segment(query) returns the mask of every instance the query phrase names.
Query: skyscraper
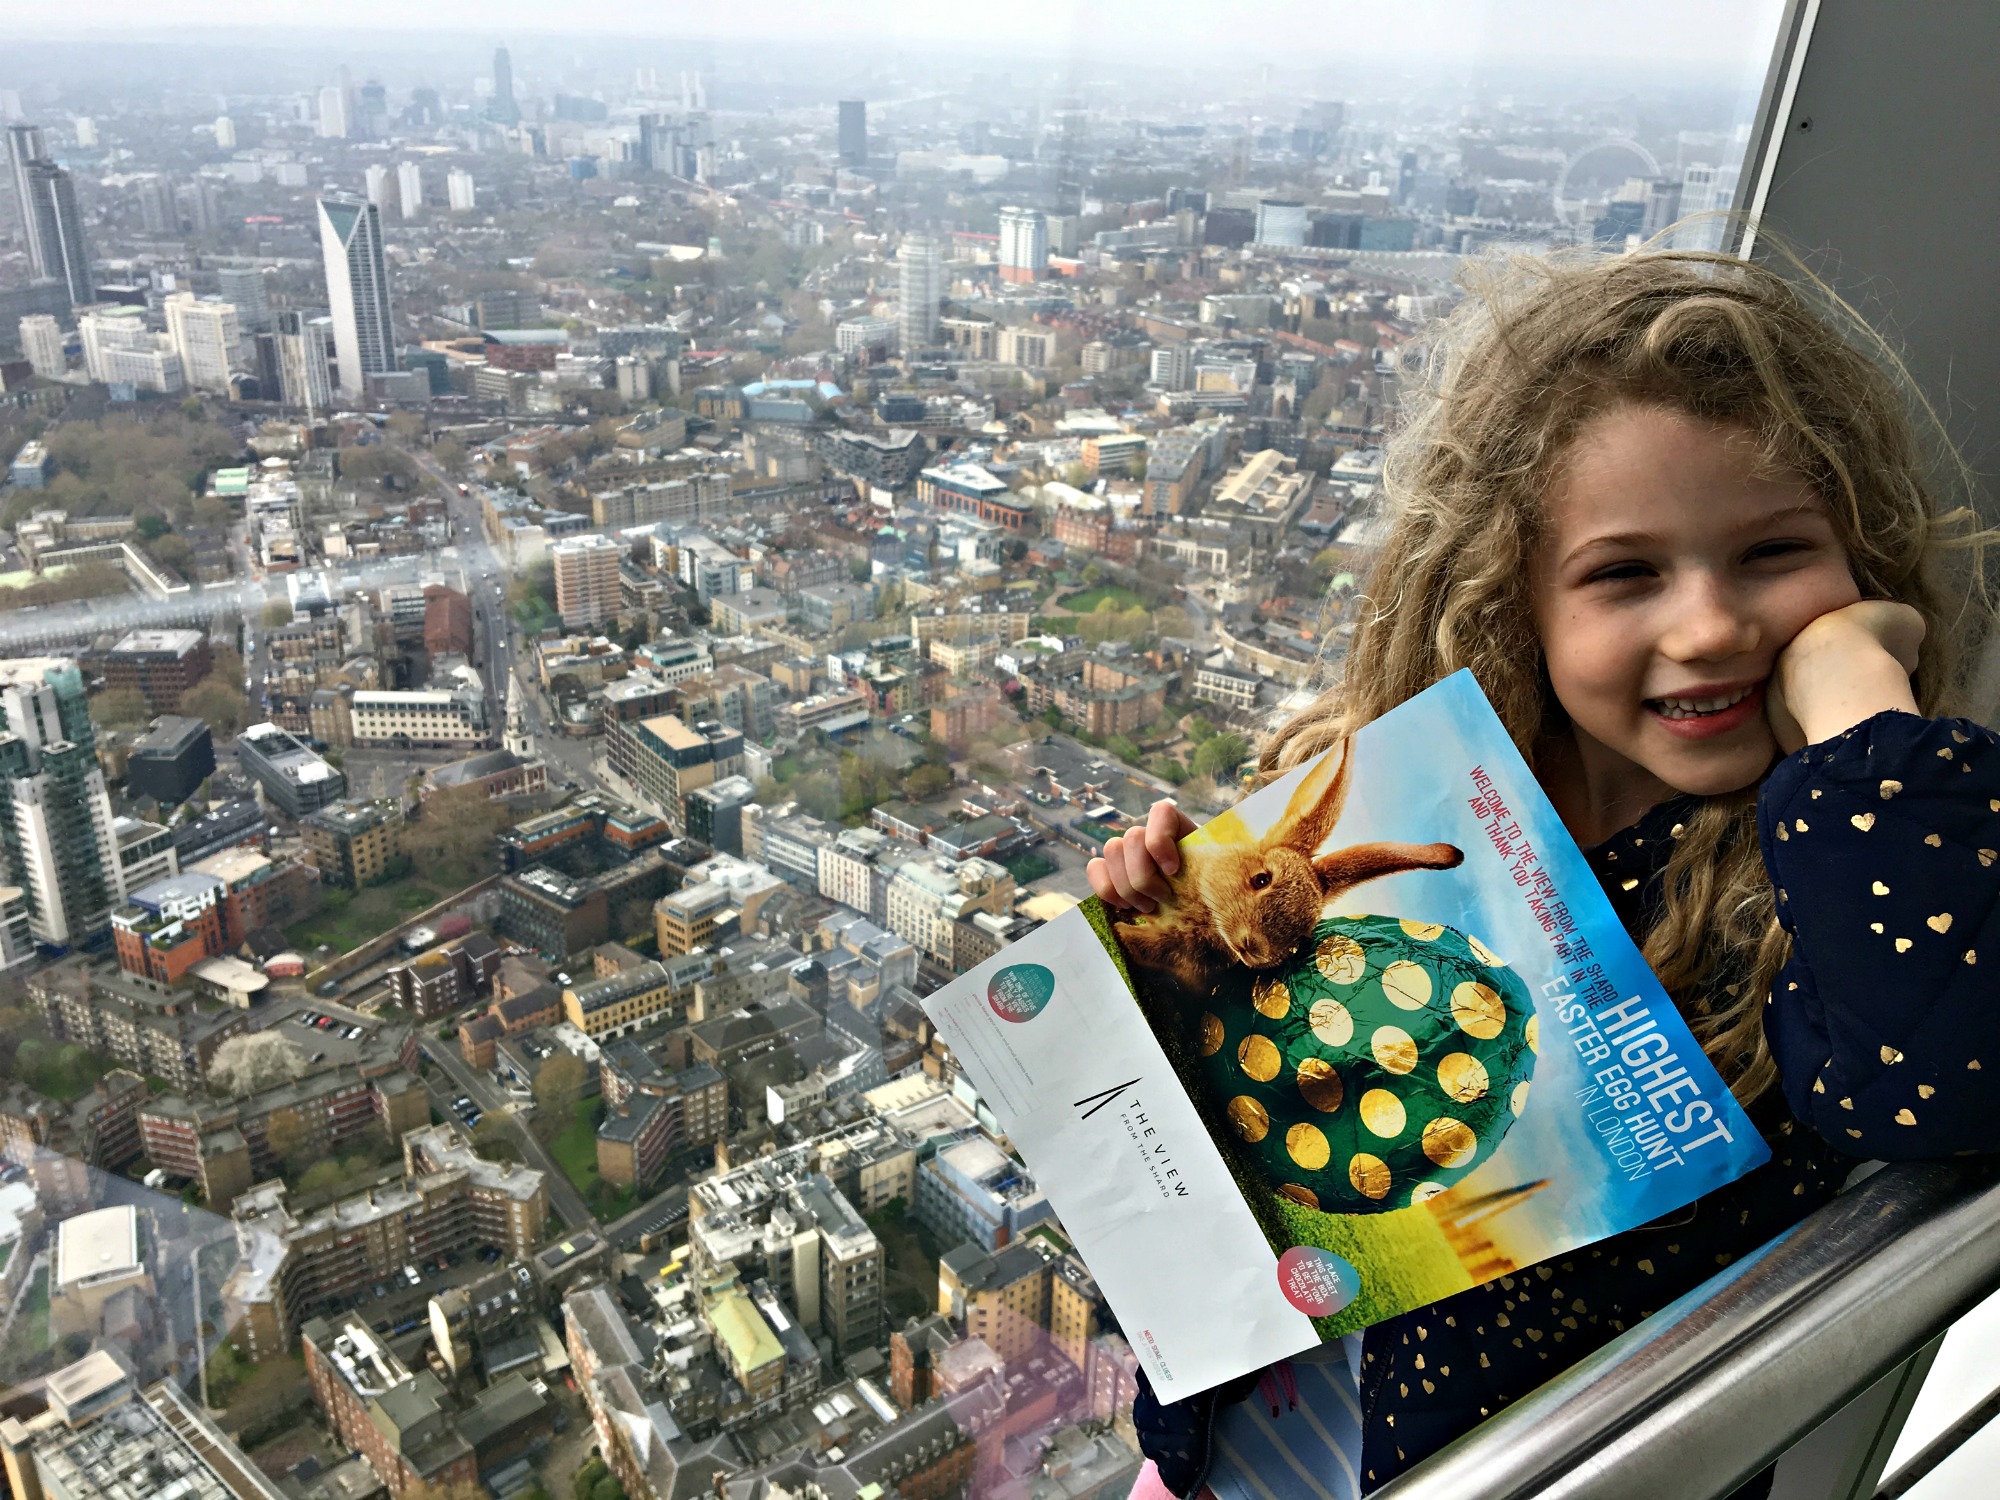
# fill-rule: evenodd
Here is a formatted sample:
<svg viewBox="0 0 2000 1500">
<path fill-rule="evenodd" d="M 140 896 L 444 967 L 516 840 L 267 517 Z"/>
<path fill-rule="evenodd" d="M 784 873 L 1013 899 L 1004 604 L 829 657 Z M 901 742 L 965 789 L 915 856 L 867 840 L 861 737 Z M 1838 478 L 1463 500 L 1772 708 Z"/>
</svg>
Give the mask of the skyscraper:
<svg viewBox="0 0 2000 1500">
<path fill-rule="evenodd" d="M 86 305 L 97 299 L 71 173 L 49 160 L 40 159 L 27 163 L 28 201 L 31 206 L 30 232 L 41 248 L 40 261 L 47 276 L 64 282 L 73 305 Z"/>
<path fill-rule="evenodd" d="M 364 174 L 364 191 L 367 201 L 378 209 L 385 207 L 387 201 L 388 167 L 381 163 L 373 163 L 366 168 Z"/>
<path fill-rule="evenodd" d="M 1045 218 L 1037 211 L 1011 206 L 999 209 L 999 275 L 1003 282 L 1030 282 L 1040 278 L 1046 272 L 1048 255 L 1048 232 Z"/>
<path fill-rule="evenodd" d="M 488 108 L 489 117 L 499 122 L 511 124 L 519 121 L 520 113 L 514 94 L 510 53 L 504 45 L 495 48 L 493 59 L 493 95 Z"/>
<path fill-rule="evenodd" d="M 112 812 L 90 722 L 83 680 L 75 662 L 66 658 L 18 658 L 0 662 L 0 830 L 0 881 L 28 892 L 31 933 L 43 945 L 66 948 L 108 930 L 110 910 L 124 898 Z"/>
<path fill-rule="evenodd" d="M 866 102 L 862 100 L 841 100 L 838 106 L 838 150 L 840 165 L 855 168 L 865 166 L 867 158 Z"/>
<path fill-rule="evenodd" d="M 198 300 L 191 291 L 169 294 L 164 307 L 168 333 L 182 362 L 185 381 L 194 389 L 228 394 L 231 371 L 238 366 L 240 337 L 237 308 L 228 302 Z"/>
<path fill-rule="evenodd" d="M 212 127 L 217 147 L 221 150 L 235 150 L 238 140 L 236 127 L 232 118 L 225 114 L 217 117 Z"/>
<path fill-rule="evenodd" d="M 589 628 L 616 615 L 620 603 L 619 564 L 625 552 L 612 538 L 597 534 L 589 534 L 559 542 L 550 548 L 557 607 L 564 626 L 569 629 Z"/>
<path fill-rule="evenodd" d="M 1305 246 L 1308 227 L 1308 217 L 1304 204 L 1296 200 L 1262 199 L 1257 206 L 1254 235 L 1256 243 L 1275 246 Z"/>
<path fill-rule="evenodd" d="M 32 314 L 19 319 L 19 337 L 23 353 L 37 376 L 46 379 L 59 379 L 66 373 L 67 366 L 62 333 L 55 318 L 47 314 Z"/>
<path fill-rule="evenodd" d="M 397 174 L 400 212 L 404 220 L 413 219 L 422 211 L 423 201 L 422 175 L 418 162 L 405 161 L 399 165 Z"/>
<path fill-rule="evenodd" d="M 289 310 L 277 314 L 277 348 L 280 393 L 283 404 L 315 415 L 328 409 L 332 402 L 332 383 L 329 373 L 332 355 L 332 319 L 322 316 L 315 317 L 299 311 Z"/>
<path fill-rule="evenodd" d="M 943 288 L 942 252 L 937 240 L 925 235 L 911 234 L 903 238 L 897 254 L 899 277 L 899 328 L 903 352 L 907 356 L 930 346 L 936 338 Z"/>
<path fill-rule="evenodd" d="M 247 333 L 270 332 L 274 325 L 268 296 L 265 269 L 255 266 L 218 268 L 221 300 L 235 306 L 240 326 Z"/>
<path fill-rule="evenodd" d="M 471 212 L 475 207 L 475 181 L 471 173 L 459 168 L 452 168 L 447 176 L 448 207 L 453 212 Z"/>
<path fill-rule="evenodd" d="M 365 394 L 367 375 L 399 370 L 391 329 L 390 303 L 379 211 L 373 204 L 346 199 L 320 199 L 319 223 L 341 391 Z"/>
<path fill-rule="evenodd" d="M 324 138 L 347 138 L 351 133 L 351 107 L 346 88 L 338 85 L 321 88 L 318 101 L 318 134 Z"/>
<path fill-rule="evenodd" d="M 8 155 L 17 211 L 23 226 L 33 276 L 45 278 L 54 274 L 41 261 L 41 240 L 35 229 L 33 200 L 29 185 L 28 164 L 46 156 L 42 127 L 29 124 L 14 124 L 7 128 Z"/>
</svg>

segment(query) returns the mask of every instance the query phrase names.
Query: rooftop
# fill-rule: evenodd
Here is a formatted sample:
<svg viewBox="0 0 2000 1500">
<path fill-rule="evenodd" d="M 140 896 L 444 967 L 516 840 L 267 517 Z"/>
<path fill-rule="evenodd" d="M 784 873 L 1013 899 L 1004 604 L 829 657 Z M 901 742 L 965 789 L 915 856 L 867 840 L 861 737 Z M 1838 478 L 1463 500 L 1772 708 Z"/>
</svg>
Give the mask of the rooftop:
<svg viewBox="0 0 2000 1500">
<path fill-rule="evenodd" d="M 90 1279 L 128 1274 L 140 1268 L 136 1209 L 129 1205 L 119 1205 L 72 1216 L 58 1224 L 57 1287 L 67 1287 Z"/>
</svg>

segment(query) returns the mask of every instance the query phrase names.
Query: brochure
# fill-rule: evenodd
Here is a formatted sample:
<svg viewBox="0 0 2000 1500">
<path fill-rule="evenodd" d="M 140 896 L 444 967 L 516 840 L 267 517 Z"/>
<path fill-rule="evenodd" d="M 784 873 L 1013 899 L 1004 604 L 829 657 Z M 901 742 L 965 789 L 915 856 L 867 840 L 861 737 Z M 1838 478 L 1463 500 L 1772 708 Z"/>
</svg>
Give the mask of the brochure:
<svg viewBox="0 0 2000 1500">
<path fill-rule="evenodd" d="M 1088 900 L 929 997 L 925 1008 L 1044 1191 L 1162 1399 L 1178 1399 L 1365 1326 L 1667 1214 L 1764 1162 L 1769 1152 L 1621 927 L 1602 890 L 1468 671 L 1458 672 L 1188 836 L 1172 904 L 1142 918 Z"/>
</svg>

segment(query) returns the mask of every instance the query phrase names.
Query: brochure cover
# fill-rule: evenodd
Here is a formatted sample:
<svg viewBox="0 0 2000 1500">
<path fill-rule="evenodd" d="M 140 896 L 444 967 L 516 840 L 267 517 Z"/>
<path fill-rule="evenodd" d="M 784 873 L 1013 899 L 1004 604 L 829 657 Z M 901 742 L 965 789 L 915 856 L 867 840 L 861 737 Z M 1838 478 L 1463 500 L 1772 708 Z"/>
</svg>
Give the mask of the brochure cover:
<svg viewBox="0 0 2000 1500">
<path fill-rule="evenodd" d="M 925 1007 L 1051 1201 L 1162 1399 L 1178 1399 L 1338 1336 L 1669 1213 L 1764 1162 L 1769 1153 L 1618 922 L 1597 882 L 1468 671 L 1456 673 L 1188 836 L 1172 904 L 1142 918 L 1088 901 L 932 995 Z"/>
</svg>

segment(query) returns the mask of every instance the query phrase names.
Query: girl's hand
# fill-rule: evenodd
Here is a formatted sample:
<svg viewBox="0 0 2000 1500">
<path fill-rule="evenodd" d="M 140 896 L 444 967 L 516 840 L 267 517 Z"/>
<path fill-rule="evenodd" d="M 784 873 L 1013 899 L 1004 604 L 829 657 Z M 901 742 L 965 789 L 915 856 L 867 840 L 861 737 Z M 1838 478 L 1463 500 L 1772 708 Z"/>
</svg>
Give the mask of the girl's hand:
<svg viewBox="0 0 2000 1500">
<path fill-rule="evenodd" d="M 1086 874 L 1095 893 L 1107 906 L 1147 914 L 1172 897 L 1170 880 L 1182 867 L 1177 841 L 1197 827 L 1169 798 L 1155 802 L 1145 823 L 1107 841 L 1103 855 L 1090 861 Z"/>
<path fill-rule="evenodd" d="M 1779 745 L 1788 754 L 1804 746 L 1828 740 L 1882 711 L 1918 712 L 1909 678 L 1917 667 L 1926 623 L 1916 610 L 1904 604 L 1880 600 L 1864 600 L 1831 611 L 1809 622 L 1778 655 L 1767 691 L 1766 712 Z"/>
</svg>

